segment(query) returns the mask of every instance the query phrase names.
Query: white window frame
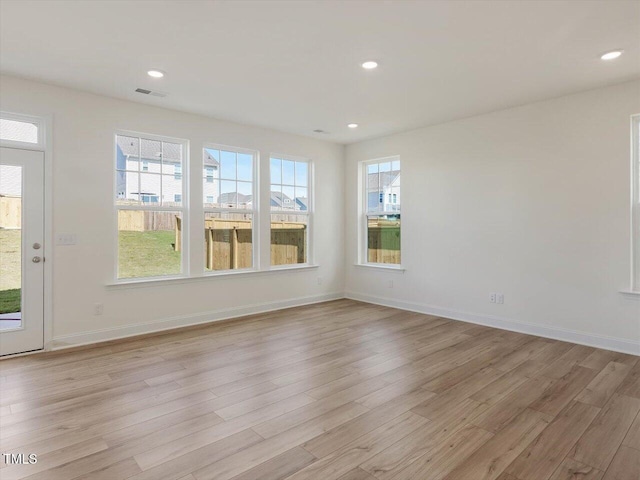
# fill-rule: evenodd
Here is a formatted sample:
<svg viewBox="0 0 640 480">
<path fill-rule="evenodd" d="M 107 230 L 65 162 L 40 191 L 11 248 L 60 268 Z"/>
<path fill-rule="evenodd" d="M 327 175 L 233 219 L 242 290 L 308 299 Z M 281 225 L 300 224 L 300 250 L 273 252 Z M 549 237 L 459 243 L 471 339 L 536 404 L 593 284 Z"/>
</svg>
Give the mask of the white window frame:
<svg viewBox="0 0 640 480">
<path fill-rule="evenodd" d="M 631 116 L 631 219 L 631 252 L 632 258 L 631 281 L 631 291 L 640 293 L 640 114 Z"/>
<path fill-rule="evenodd" d="M 260 156 L 259 151 L 238 147 L 213 143 L 204 143 L 201 151 L 203 162 L 206 149 L 223 150 L 237 153 L 252 155 L 253 159 L 252 172 L 252 209 L 212 207 L 205 207 L 204 197 L 200 199 L 203 206 L 202 224 L 204 230 L 204 221 L 207 213 L 228 213 L 251 214 L 252 222 L 252 268 L 218 270 L 208 271 L 204 261 L 202 265 L 202 275 L 208 276 L 230 275 L 245 272 L 252 272 L 260 270 L 259 255 L 260 246 L 259 239 L 259 224 L 259 181 L 258 168 Z M 222 195 L 221 188 L 222 184 L 221 169 L 221 165 L 218 169 L 219 194 Z M 202 168 L 202 183 L 203 187 L 207 179 L 206 169 Z M 236 183 L 237 181 L 237 164 L 236 162 Z"/>
<path fill-rule="evenodd" d="M 190 276 L 189 257 L 189 247 L 190 243 L 189 234 L 189 217 L 190 213 L 189 202 L 189 140 L 153 134 L 123 130 L 115 130 L 113 138 L 113 183 L 112 194 L 114 209 L 114 241 L 115 257 L 113 274 L 114 284 L 121 284 L 140 283 L 161 280 L 182 279 Z M 183 169 L 182 188 L 183 201 L 181 206 L 147 205 L 140 200 L 138 205 L 118 205 L 116 200 L 117 192 L 117 177 L 118 173 L 117 162 L 117 136 L 125 136 L 156 141 L 179 144 L 182 146 L 182 165 Z M 182 229 L 181 274 L 144 277 L 124 278 L 118 278 L 119 253 L 118 230 L 118 214 L 119 210 L 136 210 L 165 212 L 170 211 L 181 213 Z"/>
<path fill-rule="evenodd" d="M 268 161 L 269 167 L 268 175 L 269 187 L 269 239 L 269 253 L 271 250 L 271 220 L 273 214 L 296 215 L 304 215 L 307 219 L 307 229 L 306 262 L 293 264 L 279 265 L 271 265 L 271 259 L 269 256 L 269 268 L 272 270 L 296 268 L 314 265 L 314 244 L 313 240 L 314 204 L 314 162 L 308 158 L 277 153 L 270 153 Z M 275 209 L 271 207 L 271 159 L 273 158 L 296 162 L 303 162 L 307 164 L 307 187 L 308 202 L 306 211 L 297 210 Z M 279 186 L 291 186 L 280 181 Z"/>
<path fill-rule="evenodd" d="M 368 208 L 368 174 L 367 169 L 368 165 L 400 161 L 400 170 L 402 173 L 402 163 L 399 154 L 386 157 L 378 158 L 359 162 L 358 169 L 358 175 L 360 178 L 360 203 L 358 211 L 359 215 L 359 236 L 357 257 L 358 261 L 355 265 L 394 270 L 404 271 L 402 264 L 404 260 L 403 249 L 402 222 L 400 227 L 401 231 L 401 245 L 400 249 L 401 255 L 401 264 L 376 263 L 368 261 L 368 217 L 389 214 L 398 214 L 402 220 L 403 216 L 401 210 L 388 212 L 377 210 L 373 211 Z M 379 193 L 379 195 L 384 201 L 384 193 Z"/>
</svg>

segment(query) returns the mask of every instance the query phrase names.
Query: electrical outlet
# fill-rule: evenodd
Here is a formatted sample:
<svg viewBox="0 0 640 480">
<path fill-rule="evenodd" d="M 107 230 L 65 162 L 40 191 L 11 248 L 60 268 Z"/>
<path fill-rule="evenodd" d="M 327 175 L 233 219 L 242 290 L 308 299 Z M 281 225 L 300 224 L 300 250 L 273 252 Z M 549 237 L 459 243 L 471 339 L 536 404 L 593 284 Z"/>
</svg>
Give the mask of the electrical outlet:
<svg viewBox="0 0 640 480">
<path fill-rule="evenodd" d="M 94 315 L 97 316 L 103 315 L 104 309 L 104 305 L 101 303 L 98 303 L 94 304 Z"/>
<path fill-rule="evenodd" d="M 490 303 L 496 303 L 497 301 L 497 294 L 495 293 L 491 293 L 490 296 Z"/>
<path fill-rule="evenodd" d="M 500 304 L 504 304 L 504 295 L 505 294 L 499 293 L 496 298 L 496 303 Z"/>
</svg>

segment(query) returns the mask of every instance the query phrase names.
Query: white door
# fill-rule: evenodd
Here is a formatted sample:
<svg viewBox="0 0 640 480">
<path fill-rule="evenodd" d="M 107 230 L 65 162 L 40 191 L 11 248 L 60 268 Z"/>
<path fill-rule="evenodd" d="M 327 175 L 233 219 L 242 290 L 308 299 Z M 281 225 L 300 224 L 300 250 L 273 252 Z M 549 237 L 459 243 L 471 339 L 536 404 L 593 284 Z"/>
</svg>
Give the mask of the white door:
<svg viewBox="0 0 640 480">
<path fill-rule="evenodd" d="M 42 349 L 44 325 L 43 317 L 44 295 L 44 211 L 44 156 L 43 152 L 1 147 L 0 152 L 0 355 L 5 355 Z"/>
</svg>

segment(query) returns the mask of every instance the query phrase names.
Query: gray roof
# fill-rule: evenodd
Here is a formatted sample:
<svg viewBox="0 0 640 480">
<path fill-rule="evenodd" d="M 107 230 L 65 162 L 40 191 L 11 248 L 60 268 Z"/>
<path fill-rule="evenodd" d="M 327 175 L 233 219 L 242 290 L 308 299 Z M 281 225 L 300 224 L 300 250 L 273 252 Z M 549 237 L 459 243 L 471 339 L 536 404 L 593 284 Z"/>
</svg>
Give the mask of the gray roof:
<svg viewBox="0 0 640 480">
<path fill-rule="evenodd" d="M 218 203 L 223 204 L 235 205 L 240 204 L 246 204 L 252 202 L 252 195 L 247 195 L 239 193 L 233 192 L 225 193 L 221 194 L 218 198 Z"/>
<path fill-rule="evenodd" d="M 276 207 L 287 209 L 295 209 L 304 211 L 308 209 L 308 199 L 305 197 L 299 197 L 294 200 L 289 197 L 285 194 L 275 191 L 271 191 L 271 200 L 270 205 Z M 298 208 L 295 207 L 297 203 Z"/>
<path fill-rule="evenodd" d="M 142 158 L 147 159 L 158 160 L 162 157 L 168 161 L 181 161 L 182 145 L 174 143 L 151 140 L 143 138 L 132 137 L 121 135 L 117 135 L 117 144 L 124 155 L 136 157 L 140 154 Z"/>
<path fill-rule="evenodd" d="M 394 171 L 375 173 L 368 174 L 367 185 L 368 190 L 376 190 L 380 187 L 385 188 L 391 185 L 395 181 L 396 177 L 400 174 L 400 170 L 394 170 Z M 380 183 L 378 186 L 378 174 L 380 177 L 379 179 Z"/>
</svg>

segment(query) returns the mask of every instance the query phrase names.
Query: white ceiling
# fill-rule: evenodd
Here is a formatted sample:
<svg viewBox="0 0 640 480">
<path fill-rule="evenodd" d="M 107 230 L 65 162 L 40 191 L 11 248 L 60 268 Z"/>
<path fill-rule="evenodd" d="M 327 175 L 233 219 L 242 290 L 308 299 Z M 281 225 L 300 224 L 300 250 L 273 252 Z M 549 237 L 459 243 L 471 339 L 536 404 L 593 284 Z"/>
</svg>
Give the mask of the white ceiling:
<svg viewBox="0 0 640 480">
<path fill-rule="evenodd" d="M 98 93 L 344 143 L 356 141 L 624 81 L 640 77 L 640 1 L 302 1 L 36 1 L 1 0 L 0 5 L 0 71 Z M 599 59 L 600 53 L 623 47 L 625 55 L 608 63 Z M 133 93 L 139 87 L 167 92 L 167 98 L 156 98 Z M 145 74 L 150 67 L 166 71 L 166 78 L 156 81 Z M 380 63 L 378 70 L 364 71 L 359 64 L 372 58 Z M 351 131 L 345 125 L 354 121 L 361 126 Z M 314 134 L 313 129 L 324 129 L 331 134 Z"/>
</svg>

